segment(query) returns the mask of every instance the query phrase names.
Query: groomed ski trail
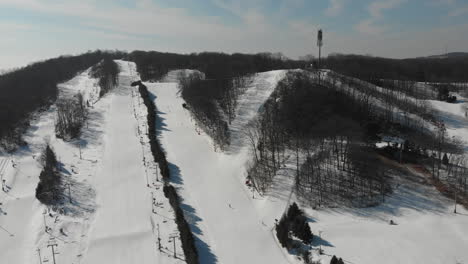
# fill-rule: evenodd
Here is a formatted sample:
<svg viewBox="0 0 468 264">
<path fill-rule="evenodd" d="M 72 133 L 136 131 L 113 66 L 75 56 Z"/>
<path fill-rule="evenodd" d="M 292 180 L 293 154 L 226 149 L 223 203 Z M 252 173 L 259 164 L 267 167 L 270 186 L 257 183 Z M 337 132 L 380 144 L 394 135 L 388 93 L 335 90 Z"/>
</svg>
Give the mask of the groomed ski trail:
<svg viewBox="0 0 468 264">
<path fill-rule="evenodd" d="M 216 152 L 208 136 L 203 133 L 198 134 L 195 122 L 191 120 L 190 112 L 182 107 L 184 100 L 180 97 L 178 88 L 176 83 L 147 83 L 148 88 L 155 96 L 155 101 L 158 112 L 158 125 L 159 137 L 166 152 L 168 160 L 171 164 L 172 182 L 177 186 L 183 200 L 183 208 L 194 233 L 198 237 L 197 246 L 200 252 L 200 263 L 289 263 L 276 241 L 272 232 L 273 220 L 268 225 L 264 225 L 251 200 L 251 195 L 246 190 L 239 179 L 243 176 L 246 157 L 245 150 L 236 155 L 232 155 Z"/>
<path fill-rule="evenodd" d="M 89 247 L 84 263 L 90 264 L 117 263 L 127 264 L 131 263 L 146 264 L 156 264 L 155 245 L 153 237 L 151 219 L 151 198 L 146 186 L 145 171 L 142 161 L 141 147 L 137 133 L 137 123 L 133 113 L 130 83 L 134 65 L 126 62 L 119 62 L 120 69 L 119 80 L 119 85 L 114 92 L 106 126 L 106 132 L 104 156 L 101 169 L 96 176 L 94 184 L 97 194 L 97 200 L 98 208 L 92 229 Z"/>
</svg>

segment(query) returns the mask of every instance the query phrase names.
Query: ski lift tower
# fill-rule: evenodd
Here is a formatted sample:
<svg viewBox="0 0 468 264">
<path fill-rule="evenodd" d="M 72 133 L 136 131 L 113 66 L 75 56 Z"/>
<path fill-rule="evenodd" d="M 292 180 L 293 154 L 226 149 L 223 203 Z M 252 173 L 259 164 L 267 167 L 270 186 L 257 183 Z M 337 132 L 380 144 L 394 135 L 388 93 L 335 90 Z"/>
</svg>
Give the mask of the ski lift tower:
<svg viewBox="0 0 468 264">
<path fill-rule="evenodd" d="M 319 54 L 318 69 L 320 69 L 321 65 L 321 48 L 323 45 L 323 33 L 322 29 L 319 29 L 318 32 L 317 41 L 317 45 L 319 48 Z"/>
</svg>

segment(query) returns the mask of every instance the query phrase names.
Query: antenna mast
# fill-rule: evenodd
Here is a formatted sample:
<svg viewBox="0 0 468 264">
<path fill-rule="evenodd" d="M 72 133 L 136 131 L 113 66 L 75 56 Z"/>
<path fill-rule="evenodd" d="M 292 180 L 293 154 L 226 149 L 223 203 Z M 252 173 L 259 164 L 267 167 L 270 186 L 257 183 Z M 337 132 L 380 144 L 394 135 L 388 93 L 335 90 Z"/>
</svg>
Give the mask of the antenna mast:
<svg viewBox="0 0 468 264">
<path fill-rule="evenodd" d="M 318 67 L 320 70 L 321 64 L 321 48 L 323 45 L 323 33 L 322 29 L 319 29 L 318 32 L 317 41 L 317 45 L 319 48 L 319 60 Z"/>
</svg>

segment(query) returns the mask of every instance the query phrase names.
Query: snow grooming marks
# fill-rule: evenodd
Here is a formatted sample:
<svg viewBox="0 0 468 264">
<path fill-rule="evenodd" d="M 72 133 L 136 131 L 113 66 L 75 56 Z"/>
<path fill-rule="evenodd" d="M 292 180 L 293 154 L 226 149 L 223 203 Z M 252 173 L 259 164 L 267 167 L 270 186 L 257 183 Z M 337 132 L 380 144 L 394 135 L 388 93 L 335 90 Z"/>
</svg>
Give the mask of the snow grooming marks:
<svg viewBox="0 0 468 264">
<path fill-rule="evenodd" d="M 180 199 L 174 187 L 169 182 L 170 176 L 170 172 L 165 154 L 159 141 L 156 134 L 156 125 L 157 111 L 154 102 L 151 100 L 150 95 L 146 86 L 140 83 L 139 86 L 139 91 L 145 105 L 146 105 L 148 112 L 147 116 L 148 118 L 148 135 L 154 160 L 158 162 L 164 182 L 164 194 L 168 199 L 174 211 L 176 221 L 179 231 L 186 262 L 190 264 L 195 264 L 199 263 L 198 254 L 192 232 L 186 220 L 181 208 Z"/>
<path fill-rule="evenodd" d="M 197 236 L 197 246 L 199 250 L 201 263 L 282 263 L 295 262 L 293 257 L 285 256 L 279 247 L 271 231 L 274 217 L 269 219 L 268 226 L 262 224 L 262 220 L 252 202 L 251 197 L 246 191 L 241 179 L 245 170 L 244 165 L 247 158 L 248 151 L 241 151 L 239 155 L 230 155 L 215 152 L 208 136 L 202 132 L 199 136 L 195 129 L 196 124 L 191 119 L 190 113 L 181 105 L 185 102 L 178 94 L 178 88 L 176 83 L 148 83 L 148 87 L 151 92 L 156 95 L 155 100 L 159 112 L 158 127 L 161 127 L 160 140 L 166 151 L 172 175 L 172 182 L 184 200 L 182 205 L 187 218 L 191 220 L 191 226 Z M 256 113 L 261 105 L 257 105 L 254 110 Z M 274 90 L 274 83 L 269 89 Z"/>
<path fill-rule="evenodd" d="M 130 84 L 132 73 L 130 66 L 127 62 L 118 62 L 121 70 L 119 77 L 119 86 L 110 94 L 112 100 L 107 122 L 104 155 L 102 166 L 94 181 L 96 190 L 98 207 L 90 236 L 90 241 L 87 254 L 84 259 L 83 263 L 95 264 L 108 263 L 127 263 L 152 264 L 157 262 L 155 242 L 153 235 L 151 195 L 146 186 L 145 175 L 145 169 L 142 163 L 143 155 L 137 133 L 137 121 L 133 115 L 132 100 Z"/>
<path fill-rule="evenodd" d="M 148 123 L 150 117 L 146 105 L 142 103 L 142 98 L 136 88 L 132 89 L 133 105 L 135 118 L 138 120 L 138 132 L 142 148 L 143 158 L 143 163 L 145 167 L 146 175 L 146 180 L 149 188 L 146 190 L 151 191 L 152 201 L 152 212 L 151 223 L 156 243 L 157 251 L 158 263 L 183 263 L 185 258 L 181 244 L 178 239 L 180 237 L 175 220 L 172 216 L 173 210 L 169 202 L 161 188 L 164 184 L 158 172 L 159 167 L 153 156 L 151 139 L 146 131 L 154 131 Z M 155 121 L 154 115 L 150 115 L 153 120 L 153 126 Z M 138 79 L 135 71 L 134 79 Z"/>
<path fill-rule="evenodd" d="M 287 70 L 276 70 L 267 72 L 257 73 L 252 84 L 247 89 L 240 97 L 238 103 L 235 118 L 230 125 L 231 141 L 229 150 L 234 153 L 235 153 L 245 146 L 245 133 L 244 131 L 248 123 L 256 117 L 261 107 L 275 89 L 278 82 L 286 76 Z"/>
</svg>

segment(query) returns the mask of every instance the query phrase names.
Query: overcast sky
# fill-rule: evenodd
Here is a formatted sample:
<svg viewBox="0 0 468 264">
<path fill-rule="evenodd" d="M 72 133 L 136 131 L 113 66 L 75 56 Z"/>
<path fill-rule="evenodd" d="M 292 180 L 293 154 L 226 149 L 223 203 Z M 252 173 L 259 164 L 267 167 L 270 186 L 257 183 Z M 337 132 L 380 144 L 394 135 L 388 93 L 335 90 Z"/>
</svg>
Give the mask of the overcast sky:
<svg viewBox="0 0 468 264">
<path fill-rule="evenodd" d="M 446 48 L 450 51 L 468 51 L 468 0 L 165 0 L 0 0 L 0 69 L 23 66 L 31 62 L 65 54 L 76 54 L 95 49 L 152 50 L 185 53 L 205 51 L 244 52 L 258 52 L 262 51 L 281 52 L 292 58 L 307 54 L 317 54 L 316 41 L 317 28 L 324 28 L 324 53 L 352 53 L 399 58 L 431 55 L 444 53 Z"/>
</svg>

